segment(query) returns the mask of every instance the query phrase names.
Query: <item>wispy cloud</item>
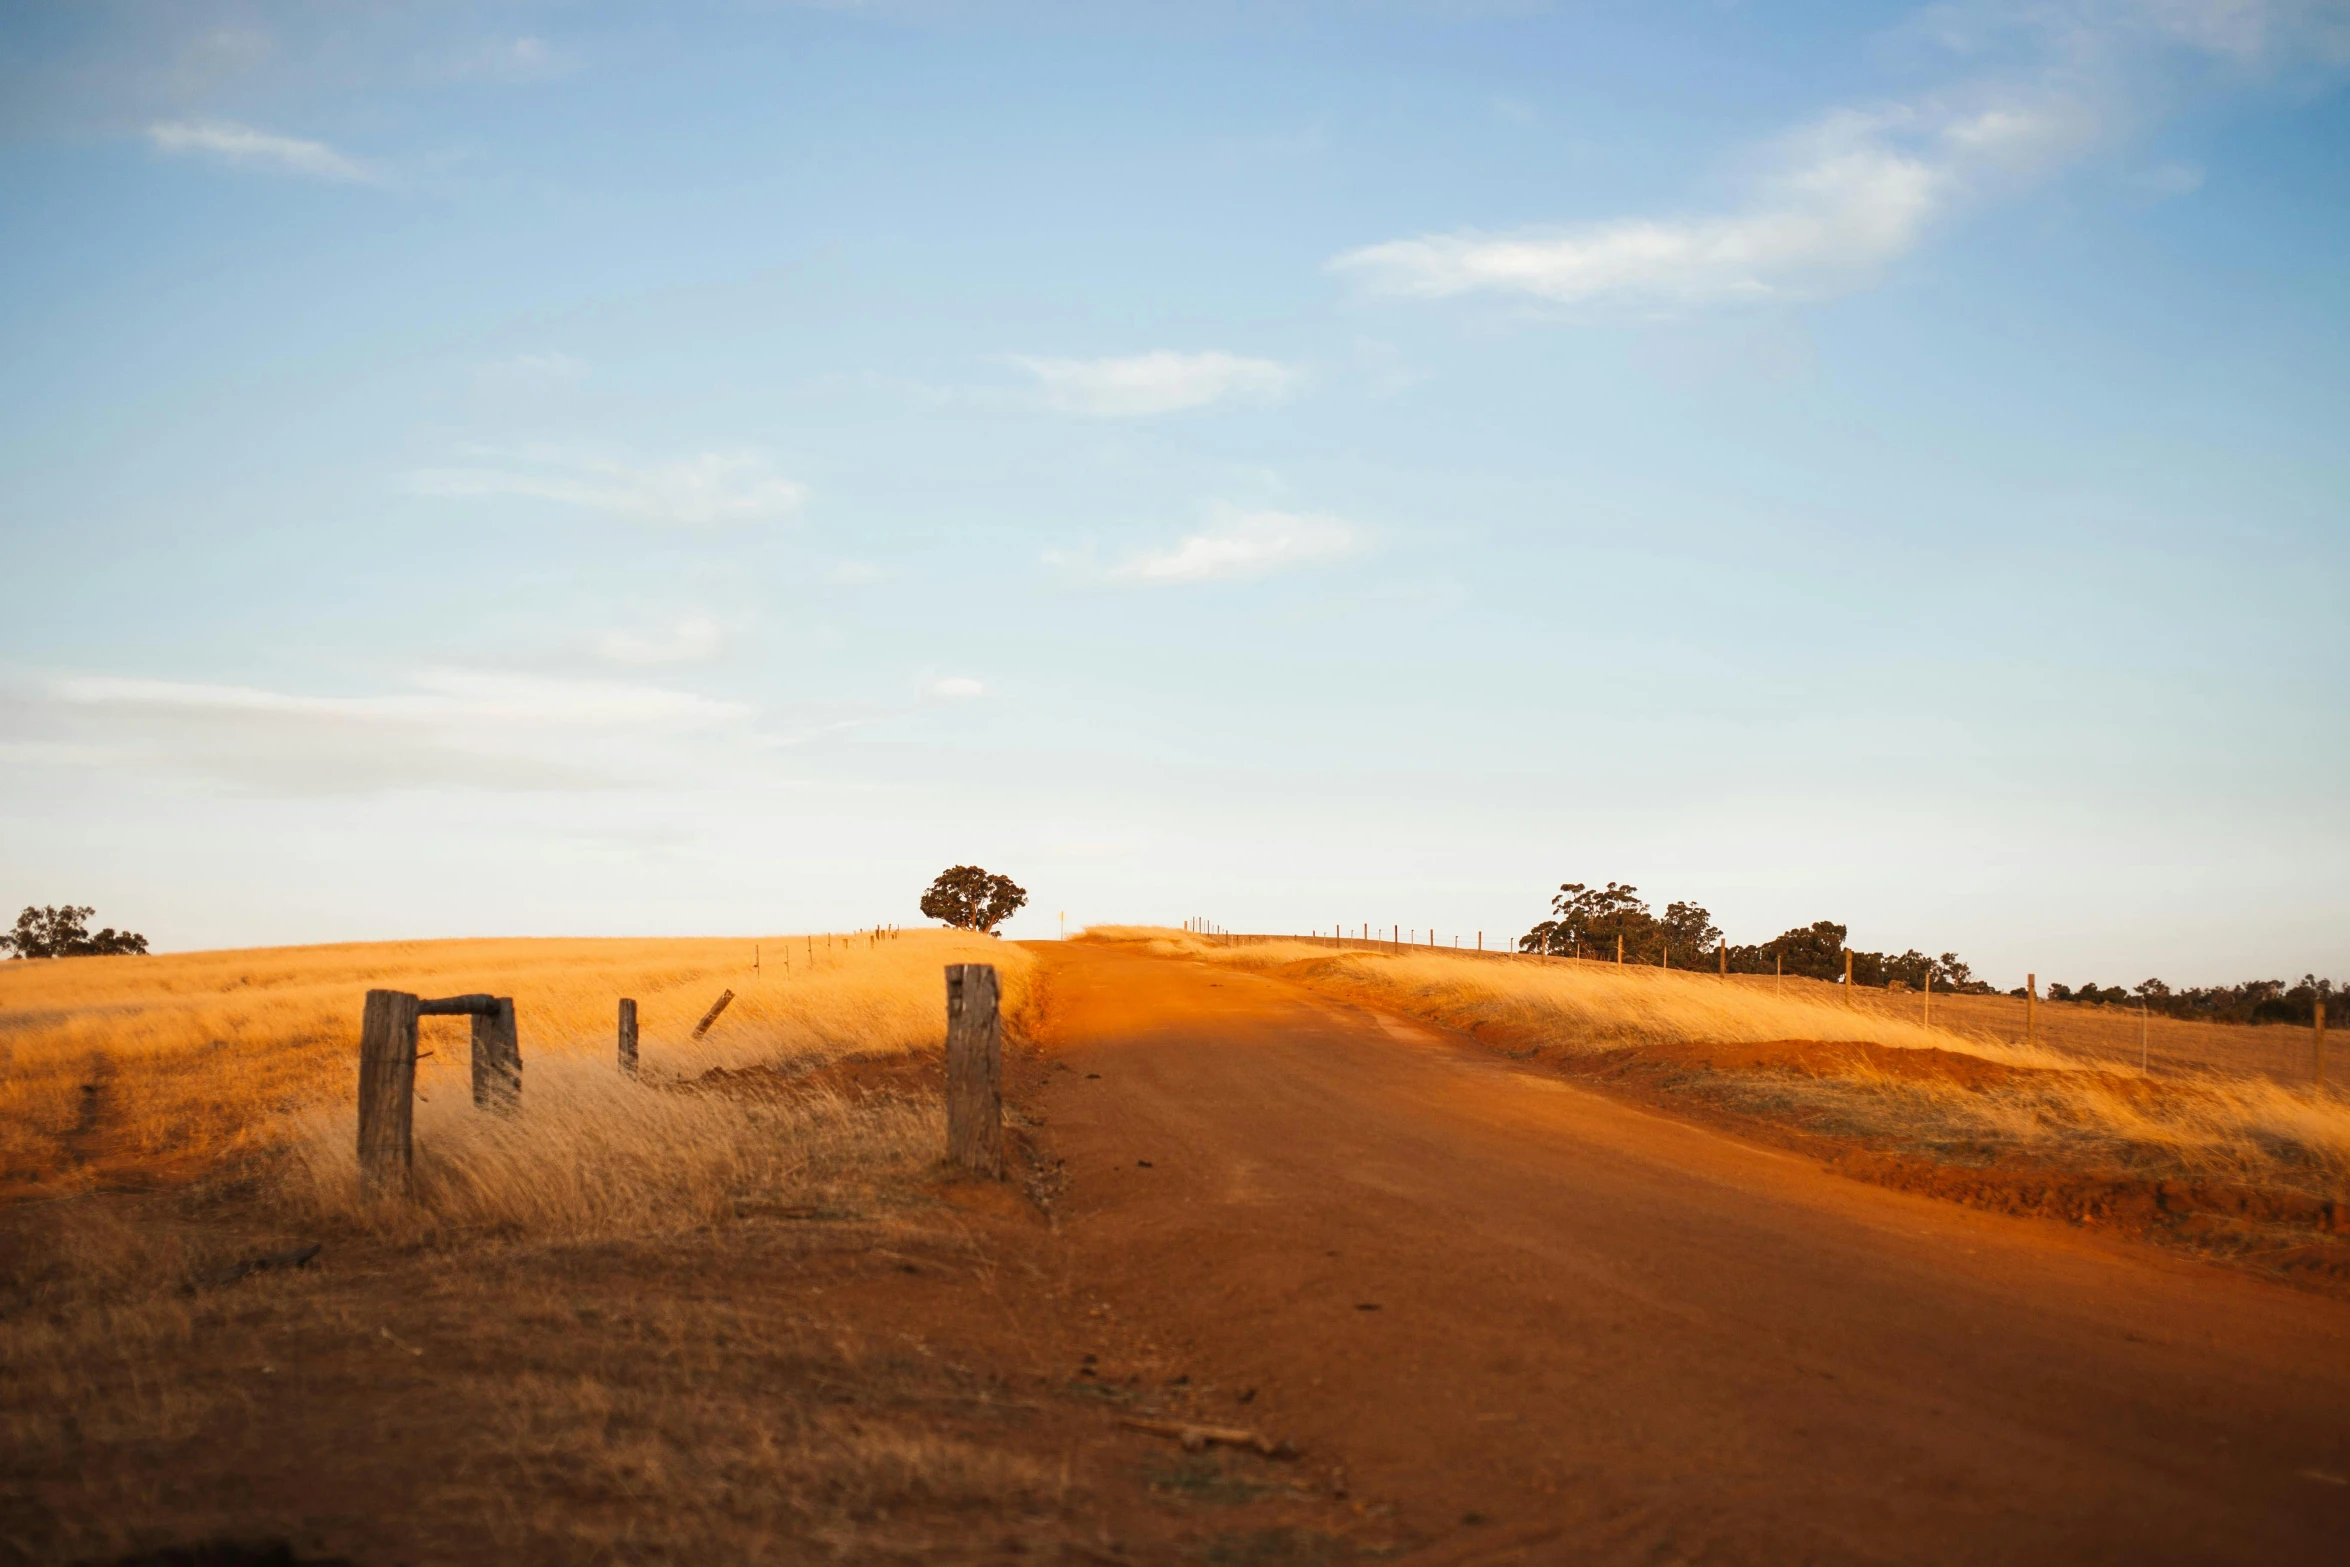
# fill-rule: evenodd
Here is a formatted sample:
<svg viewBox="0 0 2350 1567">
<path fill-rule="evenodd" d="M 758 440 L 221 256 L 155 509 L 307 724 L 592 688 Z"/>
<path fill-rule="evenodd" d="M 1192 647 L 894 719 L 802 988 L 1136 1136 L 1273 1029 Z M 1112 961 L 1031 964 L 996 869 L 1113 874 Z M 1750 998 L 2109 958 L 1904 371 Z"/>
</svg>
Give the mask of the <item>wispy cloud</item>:
<svg viewBox="0 0 2350 1567">
<path fill-rule="evenodd" d="M 1952 4 L 1926 7 L 1915 24 L 1917 33 L 1966 56 L 1993 53 L 1994 36 L 2020 47 L 2027 63 L 2006 74 L 1972 79 L 1911 100 L 1827 112 L 1766 148 L 1744 198 L 1722 211 L 1636 216 L 1501 232 L 1466 229 L 1385 241 L 1342 252 L 1327 265 L 1373 295 L 1439 300 L 1483 293 L 1569 307 L 1685 308 L 1740 300 L 1821 296 L 1864 284 L 1960 213 L 2028 187 L 2114 141 L 2143 121 L 2160 58 L 2219 59 L 2238 74 L 2305 60 L 2336 63 L 2350 58 L 2350 12 L 2333 0 L 2047 0 L 2032 4 Z"/>
<path fill-rule="evenodd" d="M 598 649 L 608 662 L 629 667 L 657 667 L 705 663 L 715 659 L 726 649 L 727 631 L 714 617 L 700 613 L 690 613 L 669 624 L 644 629 L 607 631 L 598 638 Z"/>
<path fill-rule="evenodd" d="M 1141 554 L 1109 569 L 1106 575 L 1117 580 L 1164 584 L 1181 584 L 1254 577 L 1346 556 L 1360 548 L 1360 533 L 1351 523 L 1328 513 L 1301 513 L 1220 505 L 1212 508 L 1207 528 L 1184 537 L 1167 550 Z"/>
<path fill-rule="evenodd" d="M 367 166 L 339 152 L 323 142 L 270 133 L 250 127 L 221 121 L 159 122 L 148 127 L 148 137 L 159 150 L 172 155 L 201 154 L 238 166 L 254 167 L 336 181 L 365 182 L 376 177 Z"/>
<path fill-rule="evenodd" d="M 934 697 L 950 700 L 967 700 L 985 695 L 985 686 L 980 680 L 968 677 L 946 677 L 932 680 L 926 689 Z"/>
<path fill-rule="evenodd" d="M 1080 359 L 1015 356 L 1013 362 L 1037 379 L 1040 399 L 1050 408 L 1093 417 L 1137 417 L 1196 408 L 1229 399 L 1271 401 L 1287 394 L 1300 378 L 1297 370 L 1278 362 L 1217 351 L 1190 353 L 1163 350 L 1123 357 Z"/>
<path fill-rule="evenodd" d="M 374 695 L 317 696 L 242 686 L 96 676 L 56 676 L 0 692 L 11 732 L 33 743 L 66 739 L 83 762 L 161 776 L 178 773 L 272 794 L 348 794 L 409 787 L 458 786 L 504 789 L 607 788 L 659 772 L 682 741 L 739 726 L 751 715 L 744 705 L 647 685 L 559 680 L 466 670 L 432 670 L 416 676 L 404 689 Z"/>
<path fill-rule="evenodd" d="M 1833 113 L 1783 141 L 1749 205 L 1729 215 L 1671 218 L 1629 218 L 1563 229 L 1496 234 L 1468 231 L 1386 242 L 1343 253 L 1330 266 L 1376 293 L 1433 299 L 1494 291 L 1570 306 L 1611 299 L 1683 305 L 1762 297 L 1817 294 L 1852 285 L 1914 249 L 1935 222 L 1964 200 L 2068 157 L 2097 138 L 2100 119 L 2086 106 L 2053 100 L 2000 102 L 1961 113 L 1905 106 Z"/>
<path fill-rule="evenodd" d="M 795 511 L 805 500 L 805 487 L 773 473 L 766 458 L 753 452 L 707 453 L 668 463 L 639 465 L 588 455 L 535 449 L 501 465 L 427 469 L 410 476 L 417 493 L 452 497 L 519 496 L 651 523 L 701 526 L 774 520 Z"/>
</svg>

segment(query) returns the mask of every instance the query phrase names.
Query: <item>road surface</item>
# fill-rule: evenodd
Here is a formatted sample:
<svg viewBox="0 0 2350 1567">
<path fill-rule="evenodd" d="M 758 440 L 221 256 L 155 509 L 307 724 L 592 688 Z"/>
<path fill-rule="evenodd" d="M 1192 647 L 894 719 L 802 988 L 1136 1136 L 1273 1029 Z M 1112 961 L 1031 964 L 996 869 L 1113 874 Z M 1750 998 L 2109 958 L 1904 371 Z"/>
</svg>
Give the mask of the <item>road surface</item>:
<svg viewBox="0 0 2350 1567">
<path fill-rule="evenodd" d="M 1273 979 L 1076 942 L 1046 947 L 1044 1045 L 1059 1062 L 1034 1100 L 1071 1179 L 1060 1222 L 1086 1288 L 1170 1360 L 1213 1376 L 1234 1417 L 1302 1444 L 1308 1470 L 1342 1456 L 1351 1496 L 1392 1505 L 1398 1537 L 1426 1542 L 1418 1561 L 2350 1562 L 2350 1307 L 2048 1222 L 1988 1215 L 1843 1179 L 1808 1161 L 1654 1115 L 1511 1064 L 1441 1032 L 1374 1015 Z"/>
</svg>

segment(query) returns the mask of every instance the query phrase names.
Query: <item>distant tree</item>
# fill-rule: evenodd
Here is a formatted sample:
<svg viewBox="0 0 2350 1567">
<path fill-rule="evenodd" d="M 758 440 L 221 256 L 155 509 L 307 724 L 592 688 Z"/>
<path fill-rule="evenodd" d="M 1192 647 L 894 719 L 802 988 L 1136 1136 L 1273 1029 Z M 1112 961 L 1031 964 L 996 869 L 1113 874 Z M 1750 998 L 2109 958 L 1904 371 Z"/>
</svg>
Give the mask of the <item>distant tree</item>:
<svg viewBox="0 0 2350 1567">
<path fill-rule="evenodd" d="M 1001 922 L 1027 903 L 1027 892 L 1008 878 L 976 866 L 954 866 L 942 872 L 922 895 L 918 906 L 923 915 L 943 922 L 952 927 L 992 934 Z"/>
<path fill-rule="evenodd" d="M 94 955 L 146 954 L 149 942 L 142 934 L 105 928 L 92 936 L 85 922 L 95 913 L 94 906 L 59 906 L 27 906 L 20 914 L 13 930 L 0 936 L 0 949 L 10 952 L 13 958 L 40 958 Z"/>
<path fill-rule="evenodd" d="M 1670 903 L 1657 927 L 1662 946 L 1674 965 L 1686 968 L 1696 967 L 1713 958 L 1723 933 L 1713 924 L 1708 910 L 1691 902 Z"/>
<path fill-rule="evenodd" d="M 1563 884 L 1552 901 L 1553 919 L 1536 926 L 1520 943 L 1522 950 L 1612 958 L 1618 937 L 1622 936 L 1628 961 L 1653 961 L 1659 926 L 1634 886 L 1609 882 L 1603 890 L 1576 883 Z"/>
<path fill-rule="evenodd" d="M 1830 921 L 1819 921 L 1810 926 L 1791 929 L 1767 945 L 1784 963 L 1784 973 L 1822 980 L 1841 980 L 1848 926 Z"/>
</svg>

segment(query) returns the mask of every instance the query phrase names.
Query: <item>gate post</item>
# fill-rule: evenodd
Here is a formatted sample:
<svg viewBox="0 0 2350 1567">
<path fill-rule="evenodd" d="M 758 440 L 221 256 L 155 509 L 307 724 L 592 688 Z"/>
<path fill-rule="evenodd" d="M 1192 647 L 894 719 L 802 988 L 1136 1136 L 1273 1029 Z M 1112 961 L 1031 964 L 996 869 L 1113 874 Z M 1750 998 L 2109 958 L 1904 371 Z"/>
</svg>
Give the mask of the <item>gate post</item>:
<svg viewBox="0 0 2350 1567">
<path fill-rule="evenodd" d="M 1000 1077 L 999 979 L 995 967 L 985 964 L 945 965 L 947 996 L 946 1085 L 949 1163 L 998 1179 L 1003 1169 Z"/>
<path fill-rule="evenodd" d="M 372 1195 L 408 1197 L 413 1189 L 413 1100 L 417 1053 L 419 998 L 413 994 L 388 990 L 369 990 L 365 999 L 361 1034 L 357 1153 L 363 1190 Z"/>
<path fill-rule="evenodd" d="M 501 997 L 471 1015 L 471 1056 L 473 1101 L 477 1109 L 511 1112 L 519 1108 L 522 1066 L 513 998 Z"/>
</svg>

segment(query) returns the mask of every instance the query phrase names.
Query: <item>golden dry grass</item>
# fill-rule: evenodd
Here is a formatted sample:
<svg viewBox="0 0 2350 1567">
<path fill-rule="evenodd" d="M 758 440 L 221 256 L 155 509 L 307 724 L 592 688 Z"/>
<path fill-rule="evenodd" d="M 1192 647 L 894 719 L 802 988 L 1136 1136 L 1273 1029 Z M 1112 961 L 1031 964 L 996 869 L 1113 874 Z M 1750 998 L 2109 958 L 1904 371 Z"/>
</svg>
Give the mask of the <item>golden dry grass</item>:
<svg viewBox="0 0 2350 1567">
<path fill-rule="evenodd" d="M 1277 938 L 1224 941 L 1160 928 L 1108 926 L 1089 929 L 1085 938 L 1134 944 L 1156 953 L 1265 972 L 1462 1031 L 1487 1030 L 1581 1053 L 1650 1045 L 1835 1041 L 1955 1052 L 2021 1070 L 1986 1086 L 1875 1070 L 1858 1058 L 1823 1074 L 1773 1084 L 1777 1097 L 1905 1141 L 2023 1150 L 2070 1164 L 2095 1164 L 2290 1186 L 2329 1197 L 2350 1196 L 2350 1100 L 2312 1085 L 2214 1073 L 2151 1083 L 2126 1064 L 2095 1062 L 1962 1028 L 1928 1027 L 1882 1001 L 1846 1007 L 1841 988 L 1803 983 L 1775 990 L 1770 979 L 1716 976 L 1566 959 L 1509 961 L 1412 949 L 1389 953 Z"/>
<path fill-rule="evenodd" d="M 783 1111 L 699 1096 L 623 1092 L 613 1062 L 617 998 L 639 1000 L 644 1078 L 653 1085 L 694 1078 L 711 1069 L 910 1050 L 935 1044 L 943 1033 L 943 964 L 989 960 L 1002 970 L 1009 1013 L 1020 1008 L 1032 960 L 1016 946 L 959 933 L 918 931 L 876 941 L 863 936 L 757 938 L 761 969 L 753 973 L 753 939 L 542 939 L 390 943 L 0 964 L 0 1195 L 183 1181 L 264 1150 L 302 1148 L 312 1202 L 342 1177 L 333 1149 L 349 1145 L 360 1005 L 367 988 L 407 989 L 428 996 L 487 991 L 516 998 L 528 1113 L 510 1123 L 474 1114 L 469 1105 L 467 1019 L 425 1019 L 420 1042 L 419 1175 L 428 1210 L 486 1218 L 484 1187 L 507 1190 L 510 1212 L 549 1221 L 557 1208 L 621 1222 L 622 1182 L 679 1201 L 688 1164 L 713 1172 L 697 1203 L 716 1202 L 786 1129 L 803 1133 L 839 1119 L 819 1098 Z M 737 997 L 705 1040 L 690 1039 L 693 1025 L 723 988 Z M 809 1123 L 787 1129 L 764 1123 L 789 1113 Z"/>
</svg>

